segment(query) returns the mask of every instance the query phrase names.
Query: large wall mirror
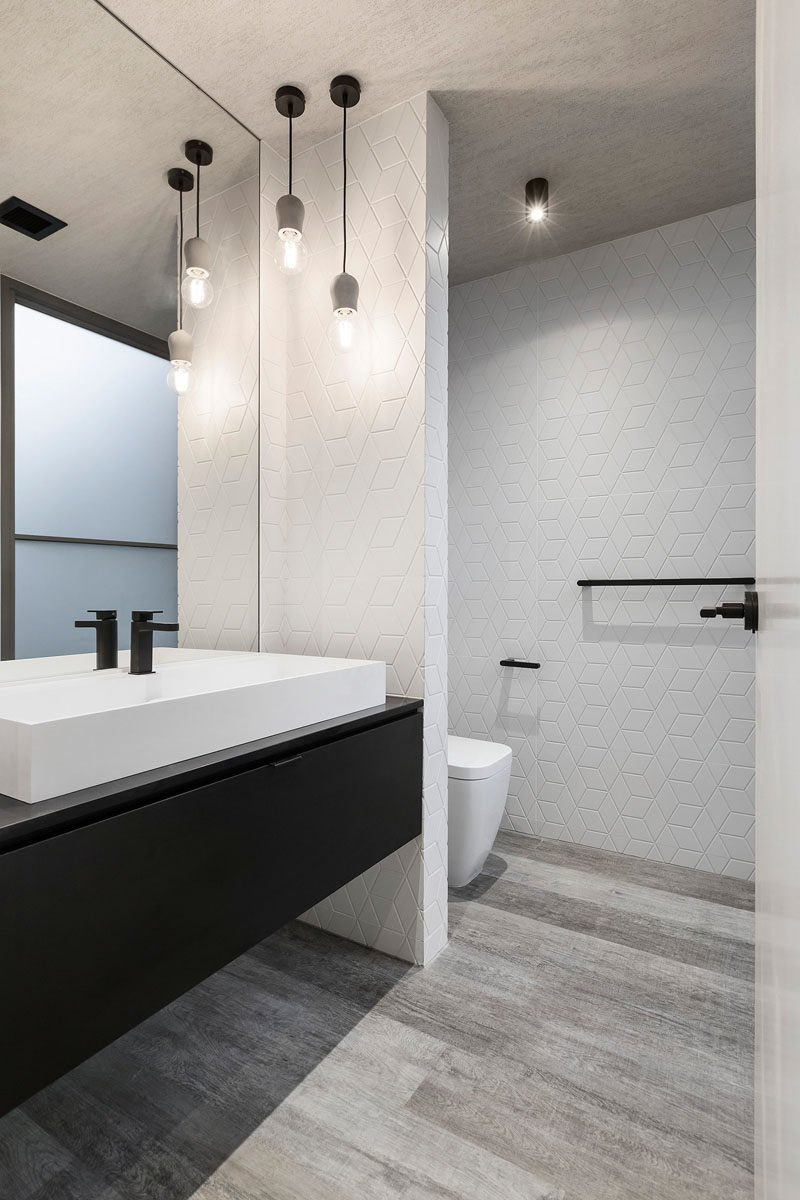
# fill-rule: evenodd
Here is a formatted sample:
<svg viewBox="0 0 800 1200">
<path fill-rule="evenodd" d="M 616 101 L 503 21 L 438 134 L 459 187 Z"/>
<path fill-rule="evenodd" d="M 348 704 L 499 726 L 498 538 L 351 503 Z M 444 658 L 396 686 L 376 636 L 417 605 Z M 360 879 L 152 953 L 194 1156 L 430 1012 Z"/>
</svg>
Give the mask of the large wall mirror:
<svg viewBox="0 0 800 1200">
<path fill-rule="evenodd" d="M 202 139 L 213 148 L 213 162 L 202 168 L 203 221 L 213 224 L 213 199 L 258 177 L 258 140 L 93 0 L 44 0 L 34 5 L 2 4 L 5 33 L 0 51 L 0 277 L 0 381 L 2 388 L 0 471 L 0 647 L 4 659 L 86 652 L 93 647 L 92 633 L 73 624 L 91 609 L 117 609 L 120 619 L 120 648 L 127 648 L 127 622 L 132 608 L 161 609 L 174 621 L 178 604 L 178 407 L 184 400 L 167 387 L 167 337 L 177 327 L 178 195 L 166 182 L 170 167 L 196 171 L 183 152 L 188 139 Z M 214 274 L 218 296 L 237 265 L 225 258 L 226 230 L 215 223 Z M 195 191 L 185 196 L 186 237 L 194 233 Z M 215 302 L 185 320 L 213 322 Z"/>
</svg>

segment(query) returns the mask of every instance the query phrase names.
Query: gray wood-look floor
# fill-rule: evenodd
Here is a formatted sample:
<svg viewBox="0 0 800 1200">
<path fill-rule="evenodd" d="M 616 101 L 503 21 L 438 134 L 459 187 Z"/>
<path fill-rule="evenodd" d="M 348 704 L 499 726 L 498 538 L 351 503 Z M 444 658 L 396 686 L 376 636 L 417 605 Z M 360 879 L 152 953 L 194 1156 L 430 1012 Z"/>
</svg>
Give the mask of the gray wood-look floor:
<svg viewBox="0 0 800 1200">
<path fill-rule="evenodd" d="M 451 900 L 452 941 L 432 966 L 422 972 L 295 922 L 0 1121 L 0 1198 L 6 1200 L 320 1200 L 752 1200 L 753 888 L 736 881 L 559 843 L 501 835 L 483 875 Z"/>
</svg>

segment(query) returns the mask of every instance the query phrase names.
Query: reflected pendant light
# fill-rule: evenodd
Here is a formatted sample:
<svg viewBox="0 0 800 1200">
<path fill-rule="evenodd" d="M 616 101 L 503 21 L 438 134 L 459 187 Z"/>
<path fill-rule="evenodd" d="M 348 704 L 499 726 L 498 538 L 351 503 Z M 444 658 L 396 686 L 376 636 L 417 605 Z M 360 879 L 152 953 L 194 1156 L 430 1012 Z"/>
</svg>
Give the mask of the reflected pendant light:
<svg viewBox="0 0 800 1200">
<path fill-rule="evenodd" d="M 275 98 L 276 110 L 288 120 L 288 193 L 277 200 L 276 215 L 278 234 L 273 256 L 277 266 L 285 275 L 297 275 L 305 269 L 308 257 L 307 247 L 303 237 L 303 228 L 305 212 L 303 202 L 293 194 L 293 119 L 302 115 L 305 109 L 305 97 L 300 89 L 287 85 L 277 90 Z"/>
<path fill-rule="evenodd" d="M 181 281 L 183 258 L 183 195 L 194 188 L 194 180 L 192 174 L 184 168 L 171 168 L 168 173 L 168 183 L 179 195 L 177 257 L 177 329 L 168 337 L 169 356 L 171 368 L 167 376 L 167 382 L 172 391 L 179 395 L 183 395 L 188 391 L 192 378 L 192 368 L 193 346 L 191 335 L 182 327 L 183 309 L 183 301 Z"/>
<path fill-rule="evenodd" d="M 214 293 L 210 278 L 212 260 L 210 247 L 206 241 L 200 237 L 200 167 L 209 166 L 213 159 L 213 151 L 209 144 L 199 139 L 188 140 L 185 146 L 185 157 L 196 166 L 196 233 L 194 237 L 187 240 L 184 247 L 185 267 L 181 290 L 184 301 L 193 308 L 200 309 L 208 307 L 212 302 Z"/>
<path fill-rule="evenodd" d="M 547 218 L 549 209 L 549 184 L 547 178 L 538 177 L 527 181 L 525 192 L 526 217 L 529 222 L 534 223 L 542 222 Z"/>
<path fill-rule="evenodd" d="M 357 280 L 347 271 L 347 111 L 359 102 L 361 89 L 358 80 L 346 75 L 340 75 L 333 79 L 330 86 L 330 95 L 333 102 L 343 110 L 342 141 L 343 165 L 343 199 L 342 203 L 343 247 L 342 272 L 333 279 L 331 286 L 331 296 L 333 308 L 333 317 L 328 330 L 328 336 L 332 347 L 336 353 L 347 353 L 353 349 L 356 341 L 359 288 Z"/>
</svg>

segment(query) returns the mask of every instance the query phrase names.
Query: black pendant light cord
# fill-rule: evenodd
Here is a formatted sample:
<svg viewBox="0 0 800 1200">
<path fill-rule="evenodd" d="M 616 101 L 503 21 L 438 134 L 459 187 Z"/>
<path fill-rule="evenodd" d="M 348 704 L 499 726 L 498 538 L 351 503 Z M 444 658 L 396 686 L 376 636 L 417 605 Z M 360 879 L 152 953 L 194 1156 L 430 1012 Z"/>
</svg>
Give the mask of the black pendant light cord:
<svg viewBox="0 0 800 1200">
<path fill-rule="evenodd" d="M 343 206 L 343 250 L 342 273 L 346 273 L 347 245 L 347 144 L 346 140 L 347 128 L 347 106 L 346 103 L 343 107 Z"/>
<path fill-rule="evenodd" d="M 196 193 L 196 235 L 198 239 L 200 235 L 200 164 L 198 161 L 197 166 Z"/>
<path fill-rule="evenodd" d="M 182 329 L 182 319 L 183 311 L 181 282 L 182 276 L 184 232 L 183 205 L 183 191 L 179 189 L 179 230 L 178 255 L 178 329 Z"/>
<path fill-rule="evenodd" d="M 292 196 L 293 180 L 293 118 L 290 110 L 288 121 L 289 128 L 288 131 L 288 193 Z"/>
</svg>

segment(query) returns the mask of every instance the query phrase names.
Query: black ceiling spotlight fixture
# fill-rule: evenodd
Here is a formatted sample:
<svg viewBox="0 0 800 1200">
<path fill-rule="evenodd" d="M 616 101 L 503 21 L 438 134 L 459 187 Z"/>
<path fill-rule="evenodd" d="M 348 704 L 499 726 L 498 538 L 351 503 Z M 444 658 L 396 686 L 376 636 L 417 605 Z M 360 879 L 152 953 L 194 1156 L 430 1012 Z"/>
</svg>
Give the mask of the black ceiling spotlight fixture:
<svg viewBox="0 0 800 1200">
<path fill-rule="evenodd" d="M 183 300 L 193 308 L 202 309 L 208 307 L 213 299 L 213 289 L 210 279 L 212 260 L 211 251 L 207 242 L 200 237 L 200 168 L 210 165 L 213 159 L 213 150 L 209 144 L 199 139 L 191 139 L 186 142 L 184 149 L 186 157 L 196 168 L 196 235 L 185 242 L 184 253 L 185 261 L 184 276 L 181 288 Z"/>
<path fill-rule="evenodd" d="M 37 241 L 41 241 L 66 226 L 67 222 L 54 217 L 43 210 L 15 196 L 10 196 L 0 204 L 0 224 Z"/>
<path fill-rule="evenodd" d="M 167 176 L 169 186 L 179 194 L 177 260 L 177 329 L 169 335 L 168 342 L 171 368 L 167 376 L 167 384 L 179 397 L 188 391 L 192 377 L 193 344 L 191 335 L 183 328 L 183 291 L 181 281 L 183 273 L 183 196 L 194 188 L 194 179 L 190 171 L 176 167 L 169 170 Z"/>
<path fill-rule="evenodd" d="M 525 191 L 526 219 L 532 223 L 539 223 L 547 218 L 549 209 L 549 187 L 548 180 L 542 177 L 538 177 L 527 181 Z"/>
<path fill-rule="evenodd" d="M 278 235 L 273 257 L 276 264 L 284 274 L 293 275 L 301 273 L 307 264 L 308 255 L 306 243 L 303 239 L 303 228 L 305 212 L 303 202 L 293 194 L 293 119 L 302 115 L 305 110 L 305 96 L 301 90 L 291 85 L 285 85 L 276 91 L 275 102 L 277 111 L 288 120 L 288 193 L 277 200 L 276 211 Z"/>
<path fill-rule="evenodd" d="M 333 317 L 327 334 L 335 353 L 346 353 L 352 350 L 356 341 L 359 288 L 357 280 L 347 272 L 347 111 L 359 103 L 361 92 L 360 83 L 349 75 L 339 75 L 333 79 L 330 85 L 330 95 L 333 102 L 343 110 L 342 141 L 343 165 L 343 195 L 342 210 L 343 232 L 343 248 L 342 271 L 332 280 L 331 295 L 333 307 Z"/>
</svg>

